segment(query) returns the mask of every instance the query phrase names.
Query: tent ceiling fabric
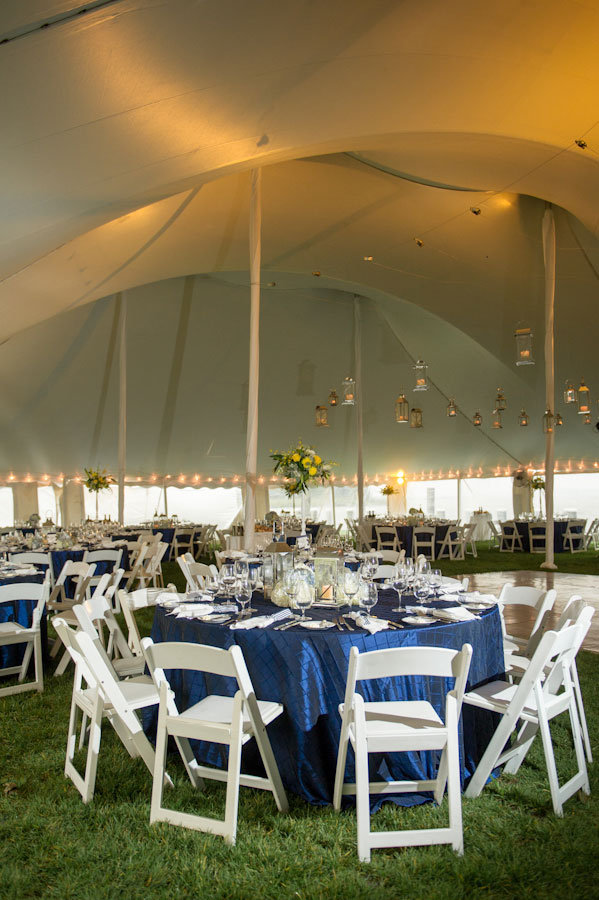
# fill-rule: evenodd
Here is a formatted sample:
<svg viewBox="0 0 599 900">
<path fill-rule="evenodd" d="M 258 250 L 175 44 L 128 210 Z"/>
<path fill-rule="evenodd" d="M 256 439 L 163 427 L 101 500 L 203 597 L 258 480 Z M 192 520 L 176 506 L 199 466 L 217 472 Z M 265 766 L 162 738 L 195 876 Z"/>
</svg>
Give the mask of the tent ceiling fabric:
<svg viewBox="0 0 599 900">
<path fill-rule="evenodd" d="M 436 382 L 470 413 L 490 411 L 491 394 L 500 382 L 515 403 L 540 416 L 541 368 L 514 369 L 513 329 L 520 323 L 535 329 L 537 360 L 542 363 L 543 289 L 541 222 L 546 200 L 557 206 L 557 379 L 593 378 L 599 258 L 599 3 L 564 0 L 406 4 L 395 2 L 281 2 L 120 0 L 97 4 L 11 0 L 0 5 L 0 79 L 11 88 L 1 93 L 0 338 L 0 371 L 9 390 L 1 420 L 10 435 L 0 454 L 0 469 L 75 470 L 94 462 L 116 464 L 115 376 L 110 363 L 114 294 L 125 289 L 131 298 L 129 468 L 136 474 L 159 468 L 231 475 L 242 467 L 249 296 L 247 229 L 250 168 L 264 164 L 262 409 L 277 412 L 261 418 L 261 470 L 265 471 L 268 449 L 301 436 L 326 441 L 345 472 L 353 474 L 353 434 L 349 425 L 311 435 L 313 408 L 352 366 L 351 298 L 364 297 L 366 470 L 384 472 L 397 449 L 391 404 L 399 388 L 409 388 L 409 354 L 426 357 Z M 501 431 L 503 451 L 464 422 L 443 424 L 443 442 L 410 433 L 397 448 L 398 466 L 415 471 L 443 466 L 506 465 L 542 457 L 542 437 L 532 428 Z M 567 424 L 557 442 L 558 457 L 595 458 L 596 437 L 577 420 Z M 180 370 L 174 364 L 178 324 L 185 308 L 189 333 Z M 444 399 L 429 395 L 425 414 L 430 426 L 444 415 Z M 76 415 L 68 415 L 68 395 L 79 397 Z"/>
</svg>

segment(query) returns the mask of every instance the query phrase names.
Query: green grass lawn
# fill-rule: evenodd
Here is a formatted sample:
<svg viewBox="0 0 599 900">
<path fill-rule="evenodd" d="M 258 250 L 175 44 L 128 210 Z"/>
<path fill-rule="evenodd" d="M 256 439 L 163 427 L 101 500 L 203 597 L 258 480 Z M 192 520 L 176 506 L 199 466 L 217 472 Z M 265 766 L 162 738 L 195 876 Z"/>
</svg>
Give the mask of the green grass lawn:
<svg viewBox="0 0 599 900">
<path fill-rule="evenodd" d="M 61 678 L 48 677 L 44 694 L 29 693 L 0 700 L 0 832 L 1 840 L 0 897 L 108 898 L 301 898 L 418 898 L 599 896 L 595 868 L 599 853 L 599 781 L 596 764 L 590 767 L 592 796 L 577 796 L 566 802 L 563 820 L 553 815 L 540 743 L 535 745 L 517 776 L 503 776 L 486 788 L 479 799 L 463 801 L 465 855 L 458 859 L 449 847 L 376 850 L 370 865 L 357 862 L 355 815 L 311 806 L 291 795 L 289 813 L 280 815 L 270 795 L 241 788 L 237 845 L 230 848 L 220 838 L 162 824 L 149 826 L 151 777 L 141 760 L 131 760 L 109 725 L 104 726 L 95 797 L 87 807 L 63 772 L 72 672 Z M 188 783 L 179 759 L 172 757 L 169 770 L 175 779 L 174 804 L 183 809 L 206 815 L 221 815 L 224 805 L 224 785 L 214 784 L 197 794 Z M 373 828 L 426 828 L 445 824 L 446 803 L 439 809 L 429 805 L 406 810 L 387 804 L 373 819 Z M 594 752 L 599 755 L 599 654 L 580 653 L 579 668 Z M 560 776 L 565 780 L 573 771 L 569 730 L 562 716 L 552 727 Z M 493 554 L 499 568 L 515 568 L 508 554 Z M 179 583 L 177 566 L 166 565 L 165 580 Z M 145 631 L 150 627 L 151 613 L 140 617 Z M 492 568 L 479 557 L 484 572 Z M 580 564 L 582 555 L 567 561 Z"/>
</svg>

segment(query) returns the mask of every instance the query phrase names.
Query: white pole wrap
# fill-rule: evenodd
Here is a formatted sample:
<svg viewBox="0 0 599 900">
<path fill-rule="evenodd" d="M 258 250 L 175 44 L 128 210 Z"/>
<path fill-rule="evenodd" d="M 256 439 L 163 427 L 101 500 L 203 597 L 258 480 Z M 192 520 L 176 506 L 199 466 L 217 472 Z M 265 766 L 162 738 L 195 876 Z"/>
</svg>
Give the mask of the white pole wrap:
<svg viewBox="0 0 599 900">
<path fill-rule="evenodd" d="M 126 467 L 126 429 L 127 377 L 127 347 L 126 342 L 127 320 L 127 298 L 125 294 L 119 296 L 119 419 L 118 442 L 118 518 L 120 525 L 124 524 L 124 494 Z"/>
<path fill-rule="evenodd" d="M 542 225 L 545 278 L 545 363 L 546 407 L 555 415 L 555 391 L 554 378 L 555 374 L 554 329 L 556 243 L 554 215 L 551 208 L 546 208 Z M 555 455 L 553 430 L 546 437 L 545 468 L 546 516 L 546 557 L 540 568 L 557 570 L 554 560 L 554 465 Z"/>
<path fill-rule="evenodd" d="M 361 317 L 360 298 L 354 295 L 354 334 L 356 397 L 357 456 L 357 480 L 358 502 L 358 517 L 360 525 L 363 524 L 364 510 L 364 483 L 363 460 L 363 407 L 362 400 L 363 386 L 362 382 L 361 333 Z"/>
<path fill-rule="evenodd" d="M 261 256 L 261 169 L 256 169 L 251 171 L 251 187 L 249 229 L 250 269 L 250 315 L 249 348 L 248 411 L 246 443 L 246 489 L 244 522 L 245 550 L 254 551 L 255 535 L 258 426 L 259 366 L 260 282 Z"/>
</svg>

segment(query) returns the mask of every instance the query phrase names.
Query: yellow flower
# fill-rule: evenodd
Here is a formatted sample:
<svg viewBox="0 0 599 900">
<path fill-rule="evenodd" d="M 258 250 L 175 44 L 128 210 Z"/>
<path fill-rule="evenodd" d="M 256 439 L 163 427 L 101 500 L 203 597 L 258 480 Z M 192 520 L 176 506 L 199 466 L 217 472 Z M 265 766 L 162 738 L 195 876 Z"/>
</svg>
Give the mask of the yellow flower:
<svg viewBox="0 0 599 900">
<path fill-rule="evenodd" d="M 314 462 L 317 466 L 318 465 L 322 462 L 322 459 L 317 455 L 315 455 L 314 458 Z"/>
<path fill-rule="evenodd" d="M 299 462 L 300 460 L 300 454 L 298 453 L 294 453 L 292 456 L 292 460 L 295 462 Z"/>
<path fill-rule="evenodd" d="M 304 457 L 303 461 L 302 459 L 302 464 L 304 468 L 309 468 L 311 465 L 311 459 L 308 457 Z"/>
<path fill-rule="evenodd" d="M 314 467 L 311 467 L 309 470 L 309 475 L 312 476 L 316 475 L 317 471 L 318 470 Z"/>
</svg>

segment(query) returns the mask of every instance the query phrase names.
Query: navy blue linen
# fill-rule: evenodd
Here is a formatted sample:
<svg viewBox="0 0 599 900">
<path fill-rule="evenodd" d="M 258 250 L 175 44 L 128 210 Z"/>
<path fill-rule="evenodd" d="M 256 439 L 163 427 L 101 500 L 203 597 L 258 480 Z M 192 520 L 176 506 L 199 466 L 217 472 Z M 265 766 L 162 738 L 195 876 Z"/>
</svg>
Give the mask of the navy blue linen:
<svg viewBox="0 0 599 900">
<path fill-rule="evenodd" d="M 22 599 L 17 601 L 5 602 L 0 603 L 0 623 L 16 622 L 26 627 L 31 627 L 33 612 L 37 604 L 37 600 Z M 26 646 L 25 644 L 14 644 L 0 647 L 0 676 L 1 669 L 19 665 L 22 661 Z M 19 576 L 11 578 L 0 578 L 0 586 L 19 583 L 30 583 L 41 584 L 45 576 L 41 575 Z M 42 646 L 45 663 L 48 659 L 47 623 L 45 610 L 41 625 Z"/>
<path fill-rule="evenodd" d="M 388 538 L 392 539 L 396 534 L 400 542 L 400 549 L 405 549 L 406 553 L 406 557 L 412 557 L 413 531 L 414 526 L 408 525 L 379 525 L 382 539 Z M 439 524 L 435 526 L 435 555 L 437 556 L 450 526 L 447 524 Z M 371 526 L 371 534 L 370 543 L 372 548 L 376 548 L 377 544 L 376 533 L 373 526 Z"/>
<path fill-rule="evenodd" d="M 568 523 L 565 521 L 554 521 L 554 552 L 565 552 L 564 543 L 564 537 Z M 515 524 L 522 542 L 523 552 L 530 552 L 529 525 L 528 521 L 516 521 Z"/>
<path fill-rule="evenodd" d="M 65 563 L 68 561 L 78 562 L 83 561 L 85 550 L 51 550 L 52 566 L 55 580 L 57 579 Z M 111 561 L 100 561 L 93 564 L 96 566 L 94 577 L 102 575 L 108 572 L 112 573 L 114 569 L 114 563 Z M 129 556 L 127 547 L 116 549 L 122 549 L 121 566 L 126 572 L 129 568 Z M 72 578 L 67 578 L 65 586 L 65 592 L 68 597 L 72 598 L 74 595 L 74 584 Z M 90 548 L 101 550 L 102 548 Z M 42 568 L 41 563 L 38 567 Z M 48 567 L 43 566 L 44 569 Z"/>
<path fill-rule="evenodd" d="M 268 730 L 286 789 L 317 805 L 331 804 L 341 720 L 337 706 L 343 701 L 350 648 L 355 645 L 362 651 L 405 646 L 428 646 L 461 649 L 464 643 L 472 643 L 473 653 L 468 688 L 502 676 L 504 669 L 500 617 L 496 607 L 483 613 L 475 621 L 387 630 L 371 635 L 361 629 L 340 632 L 336 628 L 317 632 L 295 627 L 286 632 L 269 629 L 231 630 L 227 627 L 170 616 L 160 606 L 156 610 L 152 633 L 153 641 L 187 641 L 225 648 L 237 643 L 241 648 L 258 698 L 281 702 L 286 711 Z M 388 679 L 360 683 L 360 691 L 367 700 L 428 699 L 444 719 L 445 693 L 453 687 L 453 679 L 420 678 Z M 435 776 L 438 754 L 427 753 L 381 754 L 370 758 L 371 780 L 427 779 Z M 466 706 L 460 726 L 462 782 L 470 778 L 496 725 L 492 714 Z M 181 711 L 210 693 L 233 695 L 236 686 L 231 680 L 195 672 L 174 671 L 168 674 Z M 222 747 L 204 742 L 193 742 L 198 761 L 217 766 L 226 765 Z M 376 615 L 397 620 L 397 594 L 381 590 Z M 430 795 L 403 794 L 392 798 L 401 805 L 412 805 L 430 799 Z M 157 707 L 144 711 L 144 725 L 147 735 L 155 734 Z M 276 609 L 257 594 L 251 604 L 262 614 Z M 252 743 L 244 752 L 244 764 L 250 772 L 257 762 L 251 754 Z M 354 758 L 350 747 L 346 772 L 348 781 L 354 778 Z M 330 618 L 334 613 L 315 608 L 309 612 L 312 618 Z M 381 801 L 373 799 L 372 808 L 377 809 Z"/>
<path fill-rule="evenodd" d="M 175 532 L 175 528 L 167 527 L 162 528 L 161 527 L 152 528 L 152 534 L 162 534 L 161 541 L 167 543 L 168 547 L 164 557 L 164 561 L 169 561 L 171 558 L 172 544 Z M 113 534 L 111 537 L 112 541 L 122 541 L 122 540 L 134 542 L 138 539 L 140 533 L 126 532 L 127 533 Z"/>
</svg>

